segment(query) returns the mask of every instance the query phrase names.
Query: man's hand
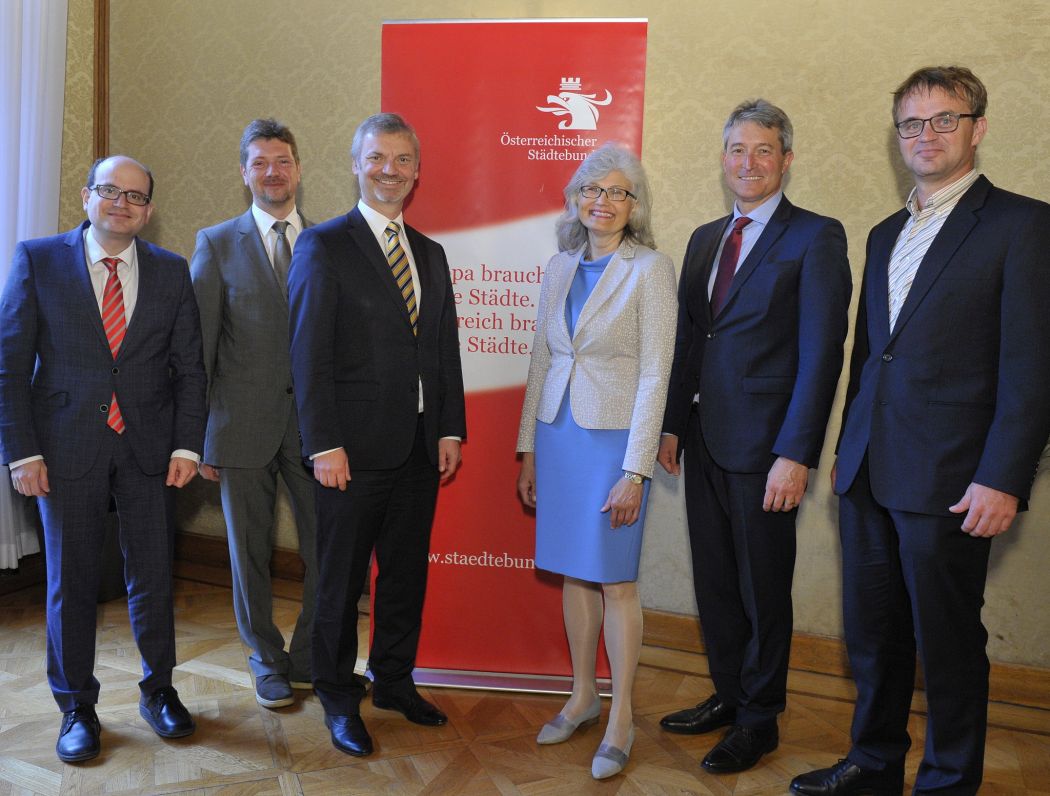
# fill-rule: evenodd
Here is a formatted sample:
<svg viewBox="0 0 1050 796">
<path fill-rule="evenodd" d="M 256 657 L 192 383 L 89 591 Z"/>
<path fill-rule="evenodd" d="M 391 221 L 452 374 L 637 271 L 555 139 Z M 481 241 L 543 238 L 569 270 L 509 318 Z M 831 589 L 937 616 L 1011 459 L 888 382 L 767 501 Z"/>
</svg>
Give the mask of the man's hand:
<svg viewBox="0 0 1050 796">
<path fill-rule="evenodd" d="M 949 507 L 949 511 L 956 514 L 967 512 L 961 526 L 964 532 L 974 537 L 993 537 L 1008 530 L 1017 512 L 1018 497 L 975 483 L 971 483 L 959 502 Z"/>
<path fill-rule="evenodd" d="M 638 520 L 644 488 L 643 484 L 636 484 L 624 478 L 620 478 L 613 486 L 604 505 L 599 509 L 603 513 L 610 512 L 610 529 L 615 529 L 623 525 L 631 525 Z"/>
<path fill-rule="evenodd" d="M 805 465 L 781 456 L 775 461 L 768 474 L 763 502 L 763 511 L 791 511 L 798 507 L 806 490 L 808 481 L 808 469 Z"/>
<path fill-rule="evenodd" d="M 657 455 L 657 461 L 667 473 L 677 477 L 680 473 L 680 466 L 677 455 L 678 449 L 678 439 L 677 435 L 669 434 L 663 434 L 660 439 L 660 443 Z"/>
<path fill-rule="evenodd" d="M 11 469 L 10 473 L 13 486 L 16 491 L 25 496 L 43 497 L 49 493 L 49 483 L 46 465 L 42 459 L 37 459 L 20 465 Z"/>
<path fill-rule="evenodd" d="M 443 438 L 438 440 L 438 467 L 441 482 L 446 481 L 454 475 L 461 461 L 461 443 L 458 439 Z"/>
<path fill-rule="evenodd" d="M 341 448 L 316 456 L 312 461 L 315 479 L 323 486 L 331 488 L 337 487 L 341 491 L 346 491 L 347 485 L 351 478 L 350 471 L 345 449 Z"/>
<path fill-rule="evenodd" d="M 197 463 L 192 460 L 181 457 L 172 457 L 169 463 L 169 467 L 166 482 L 166 486 L 173 486 L 177 488 L 181 488 L 191 481 L 197 474 Z"/>
<path fill-rule="evenodd" d="M 522 456 L 521 468 L 517 483 L 517 488 L 519 496 L 524 505 L 532 508 L 536 508 L 536 485 L 535 454 L 532 452 L 524 452 Z"/>
<path fill-rule="evenodd" d="M 220 480 L 219 469 L 212 465 L 201 462 L 199 469 L 200 475 L 207 480 L 217 482 Z"/>
</svg>

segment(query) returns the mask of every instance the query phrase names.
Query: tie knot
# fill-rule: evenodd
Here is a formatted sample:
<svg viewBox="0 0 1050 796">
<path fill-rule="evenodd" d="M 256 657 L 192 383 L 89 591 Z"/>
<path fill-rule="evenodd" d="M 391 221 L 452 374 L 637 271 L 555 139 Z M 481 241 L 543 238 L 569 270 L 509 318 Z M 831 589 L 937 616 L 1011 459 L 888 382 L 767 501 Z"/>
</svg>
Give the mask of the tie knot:
<svg viewBox="0 0 1050 796">
<path fill-rule="evenodd" d="M 395 222 L 389 222 L 385 229 L 385 233 L 388 239 L 394 236 L 398 236 L 400 232 L 400 226 Z"/>
<path fill-rule="evenodd" d="M 734 221 L 733 232 L 737 234 L 742 234 L 743 228 L 750 224 L 753 220 L 745 216 L 741 216 Z"/>
<path fill-rule="evenodd" d="M 276 233 L 277 235 L 281 236 L 285 235 L 290 222 L 286 221 L 275 221 L 272 226 L 272 228 Z"/>
<path fill-rule="evenodd" d="M 110 274 L 115 274 L 119 264 L 123 261 L 118 258 L 111 258 L 107 257 L 102 259 L 101 261 L 106 267 Z"/>
</svg>

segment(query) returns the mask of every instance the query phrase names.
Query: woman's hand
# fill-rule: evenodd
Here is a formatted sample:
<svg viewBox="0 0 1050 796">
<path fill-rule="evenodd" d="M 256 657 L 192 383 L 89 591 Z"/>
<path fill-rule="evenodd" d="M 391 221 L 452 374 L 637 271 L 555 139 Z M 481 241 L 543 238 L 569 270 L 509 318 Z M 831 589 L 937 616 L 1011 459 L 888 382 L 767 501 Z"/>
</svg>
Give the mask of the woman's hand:
<svg viewBox="0 0 1050 796">
<path fill-rule="evenodd" d="M 517 483 L 518 493 L 521 500 L 525 505 L 532 508 L 536 508 L 536 487 L 535 454 L 531 452 L 526 452 L 522 454 L 522 460 L 521 469 Z"/>
<path fill-rule="evenodd" d="M 639 517 L 644 489 L 644 484 L 636 484 L 624 478 L 620 478 L 613 486 L 605 503 L 600 509 L 602 513 L 610 512 L 610 528 L 615 529 L 623 525 L 633 525 Z"/>
</svg>

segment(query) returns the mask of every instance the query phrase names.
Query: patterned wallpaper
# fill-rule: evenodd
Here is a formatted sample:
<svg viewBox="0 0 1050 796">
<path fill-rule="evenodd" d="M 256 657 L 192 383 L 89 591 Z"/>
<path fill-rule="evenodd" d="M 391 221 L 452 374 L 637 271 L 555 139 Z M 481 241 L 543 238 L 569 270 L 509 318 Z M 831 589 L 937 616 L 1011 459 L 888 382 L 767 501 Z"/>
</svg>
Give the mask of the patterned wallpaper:
<svg viewBox="0 0 1050 796">
<path fill-rule="evenodd" d="M 1041 159 L 1050 127 L 1050 37 L 1050 5 L 1040 0 L 966 0 L 917 8 L 911 0 L 754 0 L 665 0 L 661 3 L 579 0 L 405 0 L 396 7 L 397 18 L 649 16 L 644 155 L 655 193 L 655 231 L 660 247 L 680 262 L 690 230 L 730 207 L 719 172 L 720 128 L 730 109 L 742 98 L 762 96 L 784 107 L 794 121 L 796 156 L 786 188 L 794 203 L 842 219 L 848 233 L 855 283 L 859 283 L 867 230 L 901 205 L 909 185 L 900 168 L 890 122 L 890 92 L 905 75 L 923 64 L 957 62 L 971 66 L 990 88 L 989 133 L 982 145 L 979 166 L 995 183 L 1022 193 L 1050 199 L 1050 161 Z M 356 122 L 378 109 L 381 8 L 373 4 L 343 0 L 304 0 L 293 5 L 279 0 L 112 0 L 111 137 L 114 150 L 136 155 L 155 170 L 157 211 L 147 236 L 189 257 L 197 229 L 243 211 L 249 200 L 238 175 L 237 141 L 246 121 L 272 113 L 290 124 L 298 137 L 304 168 L 302 208 L 311 219 L 322 220 L 346 210 L 353 199 L 347 149 Z M 995 546 L 986 609 L 994 658 L 1050 666 L 1050 636 L 1041 607 L 1050 601 L 1050 548 L 1040 538 L 1050 516 L 1050 478 L 1039 478 L 1032 512 Z M 827 490 L 830 445 L 801 515 L 795 597 L 798 630 L 833 635 L 841 634 L 836 503 Z M 653 494 L 641 582 L 646 606 L 688 613 L 694 611 L 680 485 L 661 477 Z M 89 0 L 72 0 L 67 134 L 82 144 L 64 150 L 64 165 L 77 172 L 62 183 L 77 186 L 90 154 L 90 107 L 84 110 L 80 86 L 90 78 Z M 197 531 L 222 534 L 217 498 L 200 485 L 183 500 L 183 518 Z M 285 514 L 279 540 L 294 546 Z M 616 54 L 595 52 L 596 60 Z"/>
<path fill-rule="evenodd" d="M 59 230 L 66 230 L 79 223 L 84 216 L 80 191 L 92 160 L 94 38 L 93 0 L 68 0 L 67 14 L 66 75 L 61 164 L 61 190 L 59 208 Z"/>
</svg>

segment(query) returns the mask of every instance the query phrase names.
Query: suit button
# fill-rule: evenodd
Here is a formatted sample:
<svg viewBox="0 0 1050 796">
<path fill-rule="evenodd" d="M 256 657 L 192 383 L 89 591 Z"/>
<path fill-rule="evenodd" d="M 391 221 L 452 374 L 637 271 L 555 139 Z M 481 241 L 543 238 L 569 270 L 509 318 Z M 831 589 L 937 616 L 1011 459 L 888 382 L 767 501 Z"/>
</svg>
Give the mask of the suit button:
<svg viewBox="0 0 1050 796">
<path fill-rule="evenodd" d="M 713 332 L 711 332 L 706 334 L 706 338 L 709 339 L 714 339 L 715 336 Z"/>
<path fill-rule="evenodd" d="M 882 355 L 882 360 L 887 363 L 892 361 L 894 359 L 893 358 L 892 354 L 887 353 Z"/>
<path fill-rule="evenodd" d="M 293 388 L 290 386 L 286 388 L 286 394 L 290 394 L 289 395 L 293 394 Z"/>
<path fill-rule="evenodd" d="M 98 406 L 101 413 L 108 413 L 110 407 L 106 404 L 102 404 Z"/>
<path fill-rule="evenodd" d="M 113 375 L 116 375 L 120 373 L 119 368 L 115 367 L 111 371 Z"/>
</svg>

